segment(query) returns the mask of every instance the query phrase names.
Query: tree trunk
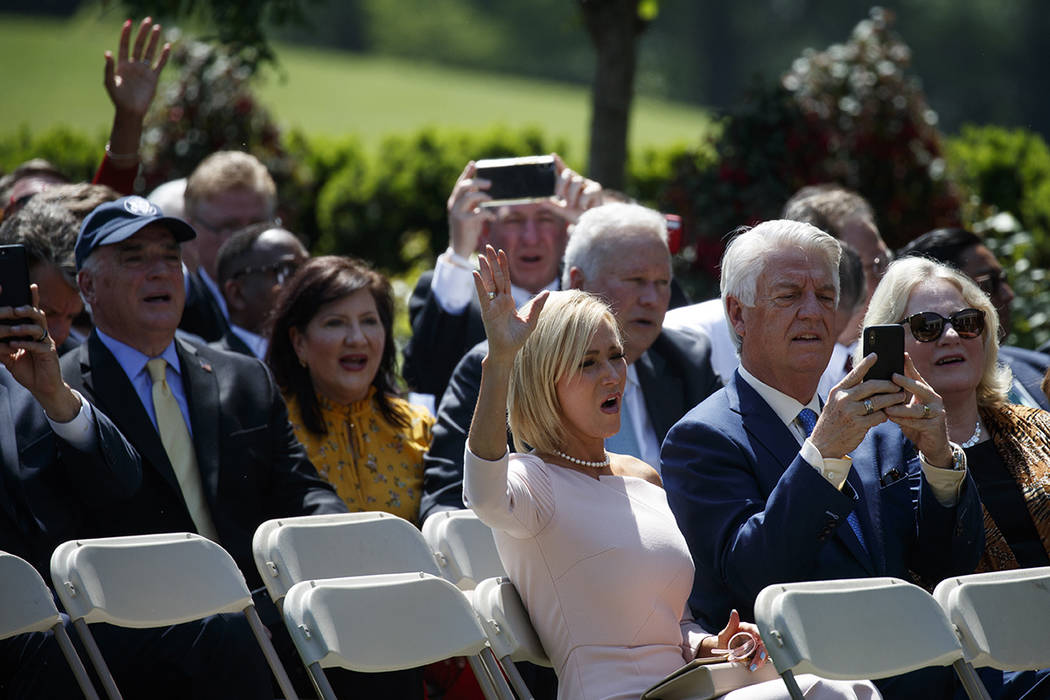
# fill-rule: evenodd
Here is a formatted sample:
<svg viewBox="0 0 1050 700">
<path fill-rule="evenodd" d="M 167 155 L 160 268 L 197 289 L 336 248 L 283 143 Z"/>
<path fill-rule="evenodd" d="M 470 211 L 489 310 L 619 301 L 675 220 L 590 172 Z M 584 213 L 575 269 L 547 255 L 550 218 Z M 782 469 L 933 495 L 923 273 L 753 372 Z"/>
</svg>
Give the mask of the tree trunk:
<svg viewBox="0 0 1050 700">
<path fill-rule="evenodd" d="M 597 59 L 592 95 L 592 108 L 588 176 L 600 182 L 604 187 L 623 190 L 629 121 L 636 64 L 636 41 L 646 24 L 638 16 L 638 0 L 580 0 L 584 21 L 596 50 Z"/>
</svg>

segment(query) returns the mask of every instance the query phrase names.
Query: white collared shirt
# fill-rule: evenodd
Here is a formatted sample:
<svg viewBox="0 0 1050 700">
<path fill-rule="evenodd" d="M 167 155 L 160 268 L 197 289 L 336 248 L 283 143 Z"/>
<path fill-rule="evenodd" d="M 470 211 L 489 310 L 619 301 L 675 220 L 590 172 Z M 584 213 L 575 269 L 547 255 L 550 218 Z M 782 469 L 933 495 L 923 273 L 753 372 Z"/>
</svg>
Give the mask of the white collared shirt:
<svg viewBox="0 0 1050 700">
<path fill-rule="evenodd" d="M 470 260 L 456 254 L 450 246 L 437 260 L 431 284 L 431 289 L 439 306 L 446 312 L 452 315 L 462 314 L 476 294 L 473 278 L 473 270 L 478 267 Z M 532 292 L 511 284 L 511 291 L 516 307 L 520 308 L 535 296 Z M 560 288 L 559 281 L 556 277 L 543 289 L 555 291 Z"/>
</svg>

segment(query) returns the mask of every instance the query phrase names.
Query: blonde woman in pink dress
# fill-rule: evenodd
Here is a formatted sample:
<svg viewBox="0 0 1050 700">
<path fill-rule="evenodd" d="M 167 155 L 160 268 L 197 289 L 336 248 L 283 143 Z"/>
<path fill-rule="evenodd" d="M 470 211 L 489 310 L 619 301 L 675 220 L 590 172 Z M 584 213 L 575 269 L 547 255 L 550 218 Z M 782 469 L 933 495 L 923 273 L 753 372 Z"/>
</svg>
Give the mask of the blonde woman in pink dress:
<svg viewBox="0 0 1050 700">
<path fill-rule="evenodd" d="M 518 589 L 559 678 L 559 699 L 632 699 L 693 658 L 712 656 L 740 631 L 753 637 L 754 651 L 746 660 L 753 671 L 767 661 L 756 626 L 741 621 L 734 610 L 724 629 L 714 633 L 703 630 L 685 613 L 694 567 L 655 470 L 634 457 L 606 453 L 603 439 L 618 432 L 626 368 L 618 327 L 608 307 L 597 298 L 580 291 L 542 293 L 518 313 L 511 295 L 507 257 L 489 247 L 475 276 L 489 345 L 465 456 L 464 501 L 493 529 L 503 566 Z M 865 699 L 879 696 L 871 683 L 832 682 L 803 676 L 800 681 L 808 697 Z M 778 679 L 733 691 L 726 698 L 788 698 L 784 685 Z M 507 453 L 505 412 L 507 407 L 517 449 L 530 445 L 532 452 Z"/>
</svg>

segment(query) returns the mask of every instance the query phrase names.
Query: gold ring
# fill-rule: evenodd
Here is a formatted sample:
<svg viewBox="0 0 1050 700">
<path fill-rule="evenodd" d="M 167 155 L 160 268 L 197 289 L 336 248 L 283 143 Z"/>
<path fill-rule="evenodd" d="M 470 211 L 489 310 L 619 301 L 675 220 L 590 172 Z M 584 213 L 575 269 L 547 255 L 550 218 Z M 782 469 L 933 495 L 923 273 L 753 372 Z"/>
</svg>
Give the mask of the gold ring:
<svg viewBox="0 0 1050 700">
<path fill-rule="evenodd" d="M 863 404 L 865 409 L 864 415 L 866 416 L 870 415 L 875 411 L 873 403 L 870 398 L 863 400 Z"/>
<path fill-rule="evenodd" d="M 922 418 L 925 419 L 929 418 L 931 413 L 929 405 L 924 403 L 922 406 L 923 409 L 922 414 Z"/>
<path fill-rule="evenodd" d="M 488 298 L 489 300 L 493 300 L 495 298 L 496 294 L 496 293 L 492 291 L 488 291 L 490 292 L 487 292 Z"/>
</svg>

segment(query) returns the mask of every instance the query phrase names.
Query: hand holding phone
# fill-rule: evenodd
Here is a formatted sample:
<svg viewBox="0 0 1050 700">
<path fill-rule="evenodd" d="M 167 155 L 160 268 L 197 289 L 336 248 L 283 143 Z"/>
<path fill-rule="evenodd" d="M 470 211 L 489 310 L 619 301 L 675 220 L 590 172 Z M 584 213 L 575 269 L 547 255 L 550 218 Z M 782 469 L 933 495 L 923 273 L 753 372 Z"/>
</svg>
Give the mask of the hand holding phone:
<svg viewBox="0 0 1050 700">
<path fill-rule="evenodd" d="M 492 200 L 485 202 L 480 206 L 486 207 L 525 203 L 550 198 L 555 194 L 556 174 L 553 155 L 514 158 L 488 159 L 476 161 L 476 176 L 487 180 L 491 183 L 487 191 Z"/>
</svg>

